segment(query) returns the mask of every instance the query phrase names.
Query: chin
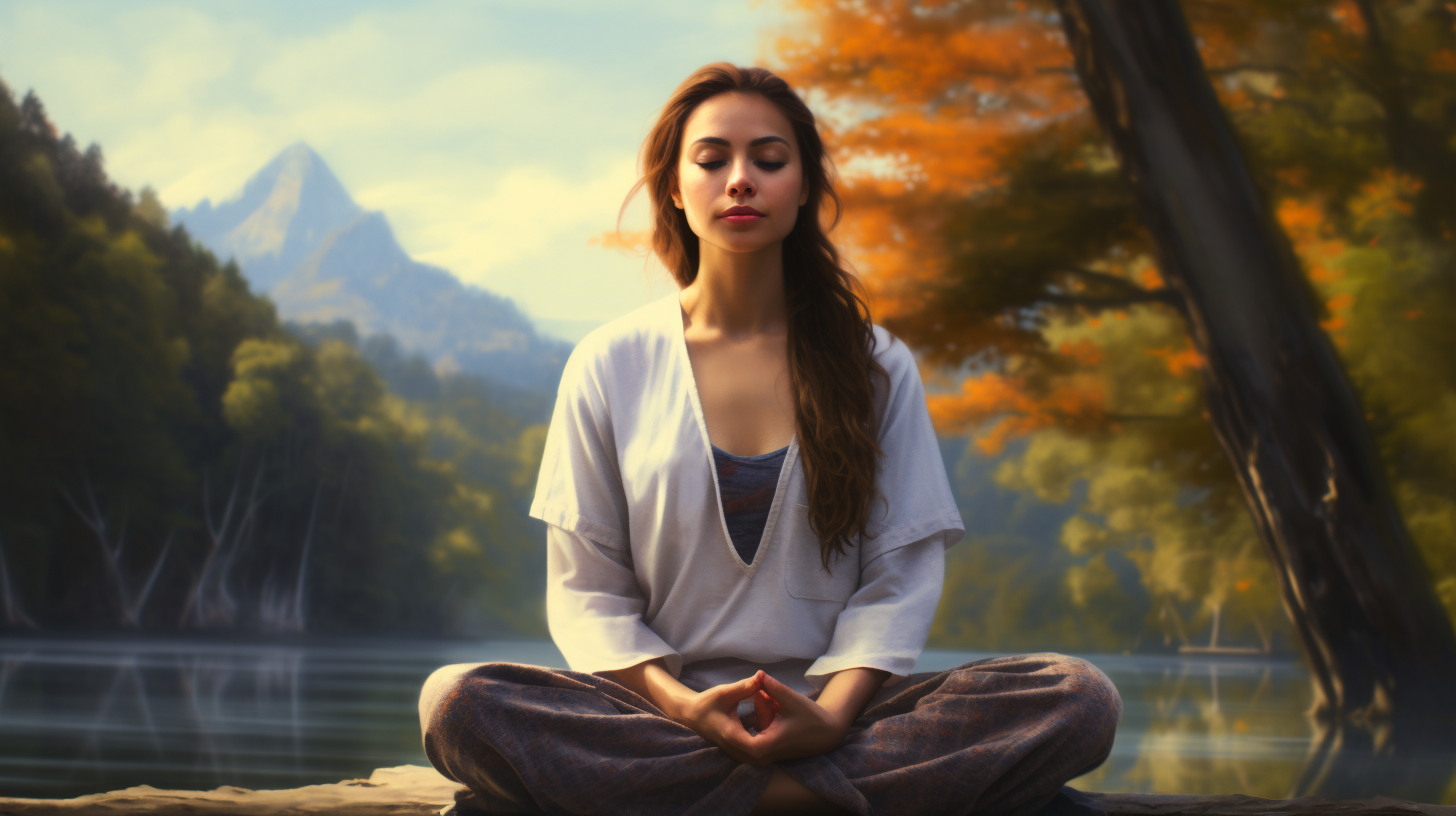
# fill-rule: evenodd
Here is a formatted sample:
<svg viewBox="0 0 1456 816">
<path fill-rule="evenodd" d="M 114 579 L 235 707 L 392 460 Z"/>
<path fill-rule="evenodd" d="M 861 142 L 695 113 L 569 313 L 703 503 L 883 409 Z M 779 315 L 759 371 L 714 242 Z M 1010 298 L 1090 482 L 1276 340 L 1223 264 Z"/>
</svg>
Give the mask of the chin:
<svg viewBox="0 0 1456 816">
<path fill-rule="evenodd" d="M 737 253 L 756 253 L 781 244 L 788 235 L 778 236 L 736 234 L 738 235 L 723 235 L 715 236 L 718 240 L 710 241 L 722 250 Z"/>
</svg>

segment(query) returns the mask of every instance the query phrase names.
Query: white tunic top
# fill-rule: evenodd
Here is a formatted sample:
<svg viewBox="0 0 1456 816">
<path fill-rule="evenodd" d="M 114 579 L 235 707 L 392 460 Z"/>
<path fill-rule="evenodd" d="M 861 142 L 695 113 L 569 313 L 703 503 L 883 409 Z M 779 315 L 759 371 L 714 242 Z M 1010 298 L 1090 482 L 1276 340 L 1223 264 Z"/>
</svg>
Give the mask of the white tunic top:
<svg viewBox="0 0 1456 816">
<path fill-rule="evenodd" d="M 806 487 L 796 436 L 790 443 L 754 562 L 743 564 L 732 544 L 722 512 L 711 446 L 688 355 L 678 294 L 673 292 L 593 331 L 576 346 L 563 373 L 530 515 L 549 523 L 547 608 L 550 633 L 572 669 L 584 672 L 614 671 L 662 656 L 670 672 L 694 691 L 745 678 L 760 668 L 803 693 L 822 688 L 833 673 L 857 666 L 890 671 L 889 687 L 910 673 L 926 639 L 943 584 L 944 550 L 962 538 L 964 526 L 952 497 L 915 362 L 907 347 L 876 324 L 876 358 L 889 374 L 889 389 L 875 377 L 881 458 L 875 482 L 887 501 L 873 503 L 866 536 L 823 569 L 818 540 L 809 526 Z"/>
</svg>

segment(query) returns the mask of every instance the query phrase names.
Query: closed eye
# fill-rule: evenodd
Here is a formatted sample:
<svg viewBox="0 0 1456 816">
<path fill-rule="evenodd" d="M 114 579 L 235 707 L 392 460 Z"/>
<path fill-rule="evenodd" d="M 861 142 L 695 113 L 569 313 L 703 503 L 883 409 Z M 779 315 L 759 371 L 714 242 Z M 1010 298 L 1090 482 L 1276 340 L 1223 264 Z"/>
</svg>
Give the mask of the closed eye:
<svg viewBox="0 0 1456 816">
<path fill-rule="evenodd" d="M 762 169 L 769 171 L 775 171 L 784 167 L 787 162 L 777 161 L 759 161 L 754 163 Z M 716 160 L 705 162 L 695 162 L 700 167 L 708 171 L 719 169 L 727 164 L 727 160 Z"/>
</svg>

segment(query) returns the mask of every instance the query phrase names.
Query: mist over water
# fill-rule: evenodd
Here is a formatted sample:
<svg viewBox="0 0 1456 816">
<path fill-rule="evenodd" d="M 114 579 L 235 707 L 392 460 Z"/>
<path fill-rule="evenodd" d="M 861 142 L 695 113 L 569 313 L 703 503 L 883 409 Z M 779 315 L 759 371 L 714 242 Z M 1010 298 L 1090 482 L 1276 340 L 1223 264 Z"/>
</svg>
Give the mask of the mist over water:
<svg viewBox="0 0 1456 816">
<path fill-rule="evenodd" d="M 281 788 L 367 777 L 375 768 L 427 763 L 421 747 L 417 710 L 418 691 L 431 670 L 448 663 L 504 661 L 563 667 L 561 654 L 548 641 L 440 642 L 361 640 L 267 644 L 189 640 L 53 640 L 0 638 L 0 796 L 63 798 L 145 784 L 170 789 Z M 1450 738 L 1419 744 L 1377 732 L 1323 732 L 1305 714 L 1310 702 L 1309 678 L 1296 662 L 1262 659 L 1088 656 L 1118 684 L 1125 711 L 1112 754 L 1102 767 L 1072 783 L 1085 790 L 1175 793 L 1240 793 L 1273 798 L 1312 793 L 1350 798 L 1382 795 L 1456 804 L 1456 746 Z M 927 650 L 916 671 L 940 670 L 989 654 Z"/>
</svg>

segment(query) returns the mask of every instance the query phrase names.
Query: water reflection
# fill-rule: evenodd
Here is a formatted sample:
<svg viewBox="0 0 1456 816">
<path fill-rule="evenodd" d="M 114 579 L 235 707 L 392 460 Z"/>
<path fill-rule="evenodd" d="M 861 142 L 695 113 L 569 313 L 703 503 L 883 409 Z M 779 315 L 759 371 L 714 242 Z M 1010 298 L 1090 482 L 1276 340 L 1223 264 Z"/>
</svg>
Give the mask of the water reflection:
<svg viewBox="0 0 1456 816">
<path fill-rule="evenodd" d="M 419 687 L 432 669 L 451 662 L 506 660 L 552 666 L 564 665 L 559 652 L 546 642 L 497 642 L 472 645 L 383 641 L 276 645 L 163 640 L 122 642 L 0 639 L 0 796 L 66 797 L 142 784 L 166 788 L 205 789 L 225 784 L 251 788 L 286 787 L 365 776 L 376 767 L 426 763 L 419 742 L 416 706 Z M 1092 658 L 1117 683 L 1125 702 L 1124 718 L 1109 762 L 1073 783 L 1090 790 L 1183 793 L 1242 793 L 1274 799 L 1309 794 L 1346 798 L 1380 795 L 1456 804 L 1456 754 L 1449 726 L 1381 730 L 1321 729 L 1305 715 L 1311 697 L 1307 677 L 1296 663 L 1258 659 L 1097 656 Z M 943 669 L 983 655 L 927 651 L 916 670 Z"/>
<path fill-rule="evenodd" d="M 1260 660 L 1140 658 L 1100 658 L 1095 661 L 1114 679 L 1124 698 L 1125 710 L 1112 755 L 1106 765 L 1072 783 L 1090 790 L 1209 794 L 1241 793 L 1266 798 L 1320 797 L 1345 800 L 1383 795 L 1425 802 L 1456 804 L 1456 739 L 1450 724 L 1418 719 L 1398 725 L 1328 727 L 1307 714 L 1313 697 L 1306 672 L 1294 662 Z"/>
<path fill-rule="evenodd" d="M 143 784 L 161 788 L 208 789 L 224 784 L 250 788 L 287 787 L 366 776 L 375 768 L 409 763 L 426 764 L 420 745 L 416 707 L 419 688 L 430 671 L 447 662 L 501 660 L 564 665 L 554 647 L 543 643 L 425 644 L 380 642 L 286 646 L 186 641 L 98 642 L 0 640 L 0 796 L 67 797 Z"/>
</svg>

